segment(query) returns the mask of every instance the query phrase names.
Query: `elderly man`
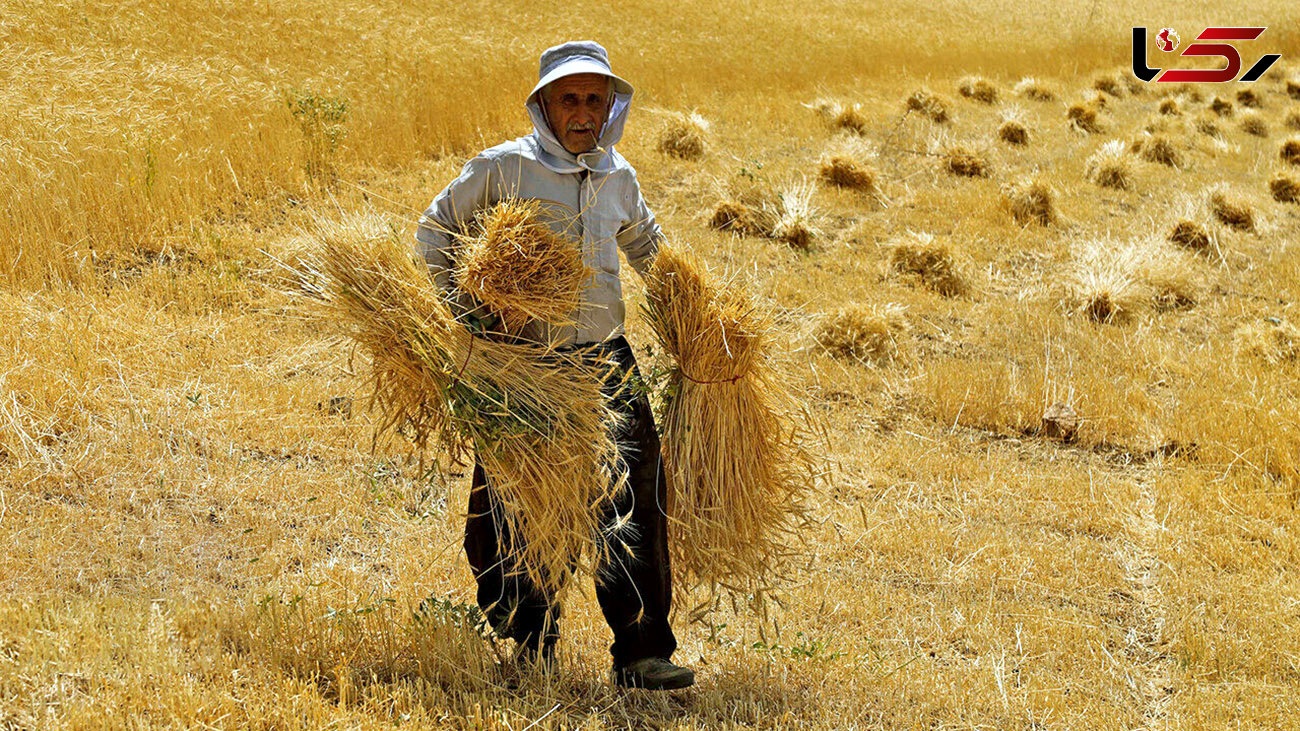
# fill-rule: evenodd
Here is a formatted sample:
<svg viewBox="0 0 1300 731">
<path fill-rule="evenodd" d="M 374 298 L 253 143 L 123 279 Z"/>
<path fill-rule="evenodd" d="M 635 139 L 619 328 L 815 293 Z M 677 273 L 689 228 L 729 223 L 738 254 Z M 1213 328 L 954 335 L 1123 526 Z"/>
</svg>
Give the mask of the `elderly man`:
<svg viewBox="0 0 1300 731">
<path fill-rule="evenodd" d="M 436 197 L 421 220 L 416 239 L 436 283 L 450 295 L 459 315 L 472 329 L 487 330 L 495 325 L 490 315 L 454 284 L 450 233 L 472 219 L 475 212 L 505 198 L 531 199 L 542 203 L 554 228 L 581 241 L 584 260 L 595 273 L 570 324 L 528 323 L 522 335 L 530 339 L 570 348 L 594 347 L 620 364 L 605 388 L 613 406 L 628 417 L 616 438 L 627 470 L 627 485 L 603 520 L 611 523 L 619 515 L 631 515 L 632 559 L 601 566 L 595 594 L 612 632 L 613 680 L 621 686 L 671 690 L 693 684 L 694 672 L 668 662 L 677 644 L 668 620 L 672 585 L 667 544 L 666 489 L 659 442 L 647 397 L 617 386 L 627 373 L 639 378 L 631 347 L 622 334 L 624 307 L 621 295 L 617 246 L 640 275 L 645 274 L 663 237 L 641 195 L 634 170 L 612 147 L 621 137 L 633 93 L 631 85 L 611 72 L 605 48 L 586 40 L 548 48 L 541 56 L 539 80 L 525 102 L 533 125 L 533 133 L 483 151 L 464 165 L 463 172 Z M 478 588 L 477 601 L 498 634 L 517 640 L 521 664 L 551 667 L 561 607 L 498 554 L 506 527 L 489 477 L 477 463 L 473 472 L 465 545 Z"/>
</svg>

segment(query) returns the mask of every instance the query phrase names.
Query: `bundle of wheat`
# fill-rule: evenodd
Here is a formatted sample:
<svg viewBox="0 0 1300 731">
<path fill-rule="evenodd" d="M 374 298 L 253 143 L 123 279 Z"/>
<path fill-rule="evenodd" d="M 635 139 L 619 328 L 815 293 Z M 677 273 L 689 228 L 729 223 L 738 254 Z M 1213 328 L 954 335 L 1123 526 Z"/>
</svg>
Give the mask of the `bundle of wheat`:
<svg viewBox="0 0 1300 731">
<path fill-rule="evenodd" d="M 1293 165 L 1300 165 L 1300 137 L 1296 137 L 1288 140 L 1284 142 L 1279 151 L 1279 158 L 1284 162 Z"/>
<path fill-rule="evenodd" d="M 988 104 L 994 104 L 998 101 L 999 95 L 997 87 L 983 77 L 972 76 L 962 78 L 958 84 L 958 90 L 961 96 Z"/>
<path fill-rule="evenodd" d="M 877 306 L 855 303 L 837 309 L 824 315 L 813 334 L 816 342 L 831 355 L 854 359 L 870 365 L 881 366 L 898 359 L 900 355 L 900 341 L 906 328 L 902 309 L 896 305 Z"/>
<path fill-rule="evenodd" d="M 839 187 L 867 192 L 875 191 L 875 175 L 872 170 L 853 156 L 846 154 L 834 154 L 822 159 L 819 166 L 820 177 L 829 184 Z"/>
<path fill-rule="evenodd" d="M 1131 188 L 1133 181 L 1133 171 L 1123 141 L 1112 140 L 1103 144 L 1085 162 L 1085 177 L 1098 186 L 1124 190 Z"/>
<path fill-rule="evenodd" d="M 1024 77 L 1013 87 L 1013 93 L 1017 95 L 1033 101 L 1050 102 L 1056 100 L 1057 96 L 1054 90 L 1046 83 L 1033 77 Z"/>
<path fill-rule="evenodd" d="M 1046 226 L 1054 223 L 1057 219 L 1054 203 L 1054 192 L 1051 187 L 1043 181 L 1032 178 L 1027 178 L 1003 187 L 1002 191 L 1005 202 L 1016 222 L 1023 225 L 1034 223 Z"/>
<path fill-rule="evenodd" d="M 951 174 L 963 177 L 987 177 L 989 173 L 989 167 L 986 157 L 962 145 L 951 145 L 942 151 L 943 159 L 942 163 L 945 170 Z"/>
<path fill-rule="evenodd" d="M 1082 103 L 1077 103 L 1067 108 L 1067 119 L 1070 126 L 1078 131 L 1089 134 L 1096 134 L 1102 132 L 1103 128 L 1098 118 L 1098 106 Z"/>
<path fill-rule="evenodd" d="M 1242 115 L 1239 124 L 1240 129 L 1245 133 L 1253 136 L 1262 137 L 1267 137 L 1269 134 L 1269 127 L 1266 121 L 1261 114 L 1251 111 Z"/>
<path fill-rule="evenodd" d="M 462 289 L 471 294 L 500 317 L 506 332 L 518 334 L 529 318 L 559 325 L 571 323 L 575 318 L 583 285 L 588 283 L 593 272 L 584 262 L 580 243 L 574 238 L 558 233 L 548 224 L 541 204 L 536 201 L 506 199 L 479 213 L 466 233 L 456 235 L 458 246 L 456 280 Z"/>
<path fill-rule="evenodd" d="M 1207 203 L 1210 211 L 1219 222 L 1234 229 L 1242 231 L 1253 231 L 1255 227 L 1255 216 L 1253 208 L 1248 200 L 1235 194 L 1225 186 L 1219 185 L 1209 189 L 1207 196 Z"/>
<path fill-rule="evenodd" d="M 1169 137 L 1162 134 L 1146 134 L 1133 139 L 1129 145 L 1130 150 L 1140 155 L 1142 159 L 1152 162 L 1172 167 L 1182 167 L 1184 160 L 1182 154 Z"/>
<path fill-rule="evenodd" d="M 916 277 L 929 288 L 944 296 L 958 296 L 970 290 L 970 283 L 957 257 L 947 243 L 936 240 L 933 235 L 922 232 L 913 232 L 892 244 L 891 267 L 898 272 Z"/>
<path fill-rule="evenodd" d="M 805 516 L 804 498 L 818 473 L 810 446 L 808 413 L 797 404 L 785 381 L 774 372 L 773 324 L 768 313 L 736 285 L 712 275 L 696 257 L 673 246 L 660 248 L 647 280 L 646 318 L 661 345 L 676 361 L 668 382 L 661 426 L 664 453 L 673 496 L 670 503 L 673 569 L 685 587 L 704 586 L 759 597 L 784 573 L 798 527 Z"/>
<path fill-rule="evenodd" d="M 915 91 L 906 99 L 906 109 L 910 112 L 914 111 L 922 114 L 935 123 L 942 124 L 949 122 L 951 118 L 948 111 L 948 105 L 942 97 L 923 88 Z"/>
<path fill-rule="evenodd" d="M 1269 182 L 1269 190 L 1275 201 L 1287 203 L 1300 203 L 1300 181 L 1283 172 L 1277 171 Z"/>
<path fill-rule="evenodd" d="M 819 99 L 810 105 L 805 105 L 813 109 L 835 130 L 842 130 L 861 135 L 866 133 L 868 129 L 868 122 L 860 103 L 845 103 L 831 99 Z"/>
<path fill-rule="evenodd" d="M 698 160 L 704 157 L 706 146 L 705 140 L 709 125 L 708 121 L 696 112 L 688 113 L 671 113 L 666 124 L 662 128 L 657 146 L 658 151 L 668 156 L 686 160 Z"/>
<path fill-rule="evenodd" d="M 1236 97 L 1239 104 L 1244 107 L 1253 108 L 1260 108 L 1262 105 L 1262 101 L 1259 95 L 1252 90 L 1248 89 L 1239 90 Z"/>
<path fill-rule="evenodd" d="M 371 356 L 374 404 L 383 413 L 381 429 L 403 429 L 424 449 L 431 439 L 459 459 L 471 446 L 502 501 L 511 530 L 502 551 L 512 565 L 549 591 L 557 591 L 574 562 L 588 547 L 593 560 L 604 547 L 596 516 L 621 487 L 616 466 L 617 452 L 610 435 L 618 420 L 599 388 L 611 365 L 601 360 L 561 354 L 535 345 L 501 342 L 473 335 L 454 319 L 443 294 L 391 228 L 360 218 L 318 226 L 317 235 L 323 246 L 321 295 L 330 318 L 343 324 L 351 337 Z M 594 574 L 593 563 L 579 564 Z"/>
</svg>

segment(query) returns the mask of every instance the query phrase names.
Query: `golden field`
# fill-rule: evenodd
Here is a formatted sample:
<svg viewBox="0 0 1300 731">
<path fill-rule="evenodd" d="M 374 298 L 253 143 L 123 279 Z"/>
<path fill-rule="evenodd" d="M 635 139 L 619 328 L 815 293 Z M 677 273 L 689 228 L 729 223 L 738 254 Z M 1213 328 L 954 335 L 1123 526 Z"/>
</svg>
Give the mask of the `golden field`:
<svg viewBox="0 0 1300 731">
<path fill-rule="evenodd" d="M 548 11 L 518 2 L 81 2 L 6 0 L 0 26 L 0 728 L 122 727 L 785 728 L 1285 728 L 1300 725 L 1300 307 L 1300 209 L 1277 179 L 1300 180 L 1284 145 L 1300 138 L 1300 11 L 1275 0 L 1242 11 L 1208 3 L 1040 5 L 949 0 L 922 8 L 894 1 L 668 5 L 572 3 Z M 311 255 L 313 226 L 362 212 L 406 229 L 470 154 L 528 129 L 521 105 L 546 45 L 594 37 L 638 90 L 622 151 L 666 233 L 774 303 L 788 334 L 792 378 L 828 426 L 834 470 L 815 495 L 803 565 L 765 622 L 742 608 L 679 595 L 677 660 L 698 670 L 697 686 L 674 694 L 620 693 L 606 681 L 608 633 L 589 590 L 570 596 L 558 679 L 514 679 L 472 627 L 473 584 L 459 544 L 469 469 L 374 432 L 380 416 L 365 409 L 367 363 L 302 297 L 297 266 Z M 1169 90 L 1126 80 L 1131 25 L 1174 26 L 1186 43 L 1205 25 L 1271 25 L 1242 55 L 1283 54 L 1247 109 L 1235 83 Z M 710 228 L 715 205 L 752 189 L 778 193 L 804 186 L 806 246 Z M 678 111 L 708 120 L 703 158 L 685 161 L 658 151 Z M 834 155 L 857 164 L 872 184 L 846 189 L 820 177 Z M 1072 439 L 1054 438 L 1041 416 L 1059 402 L 1080 418 Z M 943 99 L 950 120 L 939 124 L 906 103 L 922 87 Z M 1206 240 L 1175 245 L 1167 236 L 1184 219 Z M 630 313 L 643 301 L 640 281 L 624 267 Z M 649 328 L 633 314 L 628 338 L 644 353 Z M 1024 76 L 1055 92 L 1050 102 L 1027 95 Z M 1051 198 L 1049 221 L 1029 187 L 1035 181 Z M 1007 119 L 1022 126 L 1027 144 L 1008 143 Z"/>
</svg>

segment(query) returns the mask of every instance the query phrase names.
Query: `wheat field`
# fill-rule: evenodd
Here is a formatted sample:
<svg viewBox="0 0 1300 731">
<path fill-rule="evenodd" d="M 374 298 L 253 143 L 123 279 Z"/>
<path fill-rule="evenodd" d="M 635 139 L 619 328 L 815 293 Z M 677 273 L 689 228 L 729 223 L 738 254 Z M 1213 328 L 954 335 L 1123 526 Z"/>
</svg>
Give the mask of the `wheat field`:
<svg viewBox="0 0 1300 731">
<path fill-rule="evenodd" d="M 1284 728 L 1300 726 L 1300 183 L 1300 10 L 1279 0 L 1239 9 L 1208 3 L 1025 5 L 996 0 L 704 3 L 556 4 L 326 0 L 5 0 L 0 18 L 0 703 L 0 728 L 1026 728 Z M 528 131 L 522 104 L 545 46 L 594 37 L 638 92 L 621 150 L 667 235 L 775 306 L 791 381 L 827 428 L 831 473 L 816 491 L 799 569 L 765 619 L 738 603 L 677 595 L 678 661 L 697 669 L 696 687 L 667 695 L 617 691 L 607 682 L 609 633 L 588 587 L 575 587 L 566 608 L 557 677 L 517 677 L 503 661 L 510 647 L 481 635 L 461 540 L 470 468 L 375 431 L 382 417 L 367 408 L 367 363 L 308 297 L 314 227 L 363 214 L 411 235 L 419 212 L 477 150 Z M 1126 72 L 1131 25 L 1174 26 L 1187 43 L 1206 25 L 1270 25 L 1242 54 L 1282 53 L 1282 61 L 1255 84 L 1143 85 Z M 719 205 L 763 199 L 780 219 L 780 231 L 718 230 Z M 627 330 L 645 369 L 662 361 L 646 322 L 631 314 Z M 641 282 L 624 266 L 629 314 L 645 299 Z M 681 119 L 703 136 L 683 148 Z"/>
</svg>

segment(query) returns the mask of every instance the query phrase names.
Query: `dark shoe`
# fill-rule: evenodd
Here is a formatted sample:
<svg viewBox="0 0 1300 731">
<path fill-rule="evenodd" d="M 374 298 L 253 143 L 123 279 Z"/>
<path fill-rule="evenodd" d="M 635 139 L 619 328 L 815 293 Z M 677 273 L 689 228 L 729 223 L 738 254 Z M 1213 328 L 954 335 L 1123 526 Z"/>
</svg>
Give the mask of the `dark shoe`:
<svg viewBox="0 0 1300 731">
<path fill-rule="evenodd" d="M 678 666 L 662 658 L 652 657 L 638 660 L 621 667 L 615 667 L 612 672 L 614 684 L 627 688 L 637 688 L 649 690 L 670 690 L 684 688 L 694 684 L 694 673 L 691 669 Z"/>
</svg>

